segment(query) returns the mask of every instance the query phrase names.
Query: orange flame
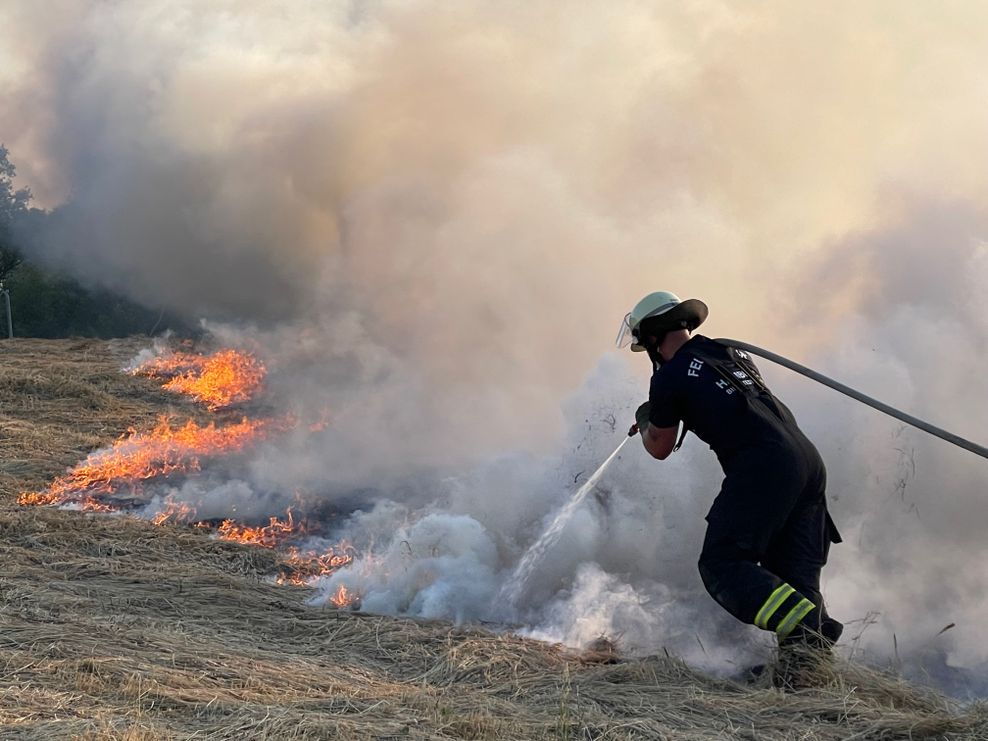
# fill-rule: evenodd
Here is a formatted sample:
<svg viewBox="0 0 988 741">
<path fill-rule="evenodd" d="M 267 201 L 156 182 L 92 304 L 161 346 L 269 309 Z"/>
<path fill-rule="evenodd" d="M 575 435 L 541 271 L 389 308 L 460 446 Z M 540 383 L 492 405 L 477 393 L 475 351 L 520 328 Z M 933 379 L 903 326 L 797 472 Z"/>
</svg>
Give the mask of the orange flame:
<svg viewBox="0 0 988 741">
<path fill-rule="evenodd" d="M 55 479 L 45 493 L 27 492 L 18 496 L 18 503 L 24 505 L 46 505 L 80 501 L 95 495 L 111 495 L 124 486 L 138 487 L 142 482 L 157 477 L 200 470 L 201 458 L 238 452 L 264 435 L 271 424 L 270 420 L 250 420 L 244 417 L 239 423 L 218 427 L 211 423 L 203 427 L 191 420 L 181 427 L 173 427 L 168 417 L 162 417 L 151 432 L 132 431 L 111 446 L 94 452 L 64 475 Z"/>
<path fill-rule="evenodd" d="M 276 580 L 280 584 L 288 583 L 303 587 L 309 580 L 319 576 L 329 575 L 339 569 L 349 565 L 354 561 L 356 552 L 352 545 L 344 541 L 336 547 L 332 547 L 322 553 L 312 550 L 301 550 L 295 547 L 289 547 L 281 560 L 281 572 Z"/>
<path fill-rule="evenodd" d="M 336 609 L 341 609 L 355 605 L 360 600 L 359 595 L 348 589 L 345 585 L 341 584 L 333 596 L 330 597 L 329 601 Z"/>
<path fill-rule="evenodd" d="M 132 371 L 136 375 L 159 379 L 168 379 L 162 388 L 189 396 L 195 400 L 204 403 L 212 412 L 239 403 L 249 401 L 260 389 L 266 373 L 266 367 L 252 354 L 232 349 L 225 349 L 207 356 L 178 352 L 157 357 L 142 364 Z"/>
<path fill-rule="evenodd" d="M 88 496 L 79 501 L 82 511 L 86 512 L 109 513 L 115 511 L 115 508 L 90 496 Z"/>
<path fill-rule="evenodd" d="M 59 495 L 50 491 L 40 492 L 23 492 L 18 496 L 17 503 L 23 506 L 47 506 L 57 504 L 61 501 Z"/>
<path fill-rule="evenodd" d="M 309 424 L 308 429 L 312 432 L 320 432 L 326 429 L 330 425 L 331 417 L 329 410 L 324 408 L 321 411 L 317 420 Z"/>
<path fill-rule="evenodd" d="M 176 502 L 170 498 L 165 501 L 165 507 L 150 519 L 153 525 L 162 525 L 168 522 L 177 523 L 187 522 L 196 518 L 196 508 L 185 502 Z"/>
<path fill-rule="evenodd" d="M 217 532 L 217 537 L 223 540 L 261 546 L 267 548 L 274 548 L 289 538 L 305 532 L 304 527 L 295 523 L 291 508 L 287 512 L 287 518 L 282 520 L 274 516 L 270 517 L 269 525 L 253 527 L 242 525 L 230 519 L 224 520 L 220 525 Z"/>
</svg>

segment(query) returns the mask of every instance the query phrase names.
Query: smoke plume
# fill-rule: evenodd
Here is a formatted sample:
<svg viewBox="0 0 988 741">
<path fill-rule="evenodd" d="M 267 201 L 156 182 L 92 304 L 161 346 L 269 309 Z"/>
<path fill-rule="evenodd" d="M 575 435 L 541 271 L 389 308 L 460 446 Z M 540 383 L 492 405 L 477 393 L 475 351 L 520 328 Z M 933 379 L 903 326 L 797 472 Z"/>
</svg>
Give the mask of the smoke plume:
<svg viewBox="0 0 988 741">
<path fill-rule="evenodd" d="M 643 293 L 661 288 L 708 301 L 712 313 L 703 333 L 765 345 L 966 437 L 985 442 L 988 357 L 988 193 L 985 6 L 833 2 L 825 7 L 788 3 L 482 2 L 107 2 L 71 0 L 50 6 L 15 0 L 0 7 L 0 132 L 23 182 L 52 213 L 26 240 L 31 258 L 193 319 L 205 318 L 218 337 L 257 348 L 270 366 L 273 399 L 294 410 L 328 410 L 332 424 L 322 435 L 267 447 L 242 471 L 194 485 L 219 508 L 234 500 L 244 509 L 296 488 L 317 492 L 343 513 L 338 529 L 373 546 L 372 556 L 330 579 L 361 589 L 366 609 L 468 620 L 507 618 L 495 599 L 503 580 L 558 507 L 617 445 L 646 389 L 648 367 L 609 350 L 619 319 Z M 850 622 L 848 648 L 883 660 L 894 652 L 956 689 L 983 692 L 988 682 L 987 463 L 763 363 L 769 384 L 790 404 L 829 465 L 832 508 L 847 542 L 834 550 L 823 584 L 835 615 Z M 694 574 L 705 512 L 720 484 L 716 462 L 695 438 L 661 465 L 630 444 L 568 527 L 508 617 L 540 637 L 578 643 L 606 631 L 635 652 L 676 651 L 701 664 L 722 667 L 764 649 L 764 638 L 720 613 Z"/>
</svg>

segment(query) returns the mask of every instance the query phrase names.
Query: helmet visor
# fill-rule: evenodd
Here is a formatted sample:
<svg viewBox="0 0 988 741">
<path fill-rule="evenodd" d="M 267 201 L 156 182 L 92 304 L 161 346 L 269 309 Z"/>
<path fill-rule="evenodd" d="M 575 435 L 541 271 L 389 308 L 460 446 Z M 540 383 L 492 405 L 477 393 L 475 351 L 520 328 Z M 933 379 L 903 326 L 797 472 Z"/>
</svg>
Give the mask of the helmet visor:
<svg viewBox="0 0 988 741">
<path fill-rule="evenodd" d="M 631 313 L 629 312 L 622 320 L 615 343 L 616 347 L 620 349 L 626 347 L 635 340 L 632 330 L 631 323 Z"/>
</svg>

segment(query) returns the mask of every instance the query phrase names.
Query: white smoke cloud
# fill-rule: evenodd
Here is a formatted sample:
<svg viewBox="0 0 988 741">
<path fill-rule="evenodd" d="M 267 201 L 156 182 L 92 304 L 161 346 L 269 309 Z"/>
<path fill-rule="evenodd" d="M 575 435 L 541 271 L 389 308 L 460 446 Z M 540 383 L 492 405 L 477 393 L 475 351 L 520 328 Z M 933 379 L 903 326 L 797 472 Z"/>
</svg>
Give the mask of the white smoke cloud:
<svg viewBox="0 0 988 741">
<path fill-rule="evenodd" d="M 569 494 L 613 450 L 645 390 L 645 370 L 605 352 L 619 318 L 644 292 L 661 288 L 708 300 L 712 314 L 704 333 L 763 344 L 961 434 L 984 442 L 988 323 L 984 71 L 985 6 L 832 2 L 825 11 L 780 1 L 747 7 L 716 0 L 677 6 L 634 3 L 244 2 L 64 2 L 57 12 L 25 0 L 0 6 L 0 132 L 24 182 L 55 214 L 30 242 L 31 256 L 192 318 L 207 316 L 216 335 L 258 348 L 271 368 L 271 393 L 278 405 L 315 416 L 328 409 L 332 425 L 322 434 L 270 444 L 242 469 L 175 494 L 255 513 L 303 488 L 352 513 L 344 526 L 374 554 L 335 580 L 358 579 L 368 608 L 468 620 L 498 615 L 497 587 Z M 829 465 L 832 508 L 848 542 L 835 549 L 823 583 L 836 617 L 879 615 L 856 644 L 876 656 L 910 655 L 988 675 L 984 577 L 985 462 L 762 363 L 770 383 L 794 410 Z M 616 632 L 635 651 L 674 650 L 711 665 L 749 650 L 754 632 L 731 622 L 702 591 L 695 569 L 705 511 L 720 485 L 715 461 L 695 440 L 662 465 L 627 447 L 534 576 L 517 617 L 545 637 L 578 643 L 597 631 Z"/>
<path fill-rule="evenodd" d="M 323 588 L 331 595 L 341 583 L 361 594 L 361 608 L 369 611 L 393 614 L 409 613 L 429 618 L 450 618 L 459 622 L 487 618 L 497 586 L 496 572 L 498 567 L 497 549 L 492 538 L 477 521 L 467 516 L 433 513 L 395 531 L 393 521 L 387 523 L 392 541 L 382 552 L 374 555 L 371 564 L 365 561 L 342 573 L 324 579 Z"/>
</svg>

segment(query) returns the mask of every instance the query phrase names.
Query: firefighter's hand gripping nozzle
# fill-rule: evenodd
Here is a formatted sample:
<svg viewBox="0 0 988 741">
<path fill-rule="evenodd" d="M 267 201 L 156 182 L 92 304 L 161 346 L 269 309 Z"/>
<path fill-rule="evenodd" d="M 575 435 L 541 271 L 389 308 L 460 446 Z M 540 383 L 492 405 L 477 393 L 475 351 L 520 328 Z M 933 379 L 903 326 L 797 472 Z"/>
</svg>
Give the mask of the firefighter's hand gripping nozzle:
<svg viewBox="0 0 988 741">
<path fill-rule="evenodd" d="M 647 401 L 640 405 L 636 411 L 635 416 L 636 421 L 629 430 L 628 436 L 631 437 L 639 433 L 643 434 L 648 424 L 648 420 L 650 412 L 650 402 Z"/>
</svg>

